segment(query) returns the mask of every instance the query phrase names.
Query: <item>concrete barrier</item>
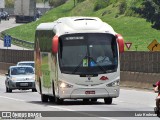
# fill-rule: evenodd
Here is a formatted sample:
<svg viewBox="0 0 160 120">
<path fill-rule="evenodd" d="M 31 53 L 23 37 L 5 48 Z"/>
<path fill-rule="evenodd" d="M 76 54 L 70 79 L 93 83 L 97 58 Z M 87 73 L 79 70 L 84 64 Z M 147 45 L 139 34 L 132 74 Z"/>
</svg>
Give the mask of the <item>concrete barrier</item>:
<svg viewBox="0 0 160 120">
<path fill-rule="evenodd" d="M 143 89 L 151 89 L 149 90 L 153 89 L 153 86 L 152 85 L 158 81 L 160 80 L 160 74 L 158 73 L 147 73 L 135 72 L 121 71 L 121 79 L 120 86 L 127 87 L 131 87 Z"/>
<path fill-rule="evenodd" d="M 16 65 L 12 63 L 8 63 L 0 62 L 0 72 L 1 74 L 5 74 L 7 71 L 9 67 L 9 66 Z"/>
</svg>

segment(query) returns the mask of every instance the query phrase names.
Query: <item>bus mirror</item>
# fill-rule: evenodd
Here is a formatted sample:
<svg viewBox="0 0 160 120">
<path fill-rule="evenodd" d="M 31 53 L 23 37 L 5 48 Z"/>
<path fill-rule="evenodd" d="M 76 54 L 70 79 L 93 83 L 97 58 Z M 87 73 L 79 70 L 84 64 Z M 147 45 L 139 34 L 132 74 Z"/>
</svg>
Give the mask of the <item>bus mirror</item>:
<svg viewBox="0 0 160 120">
<path fill-rule="evenodd" d="M 55 35 L 52 40 L 52 53 L 55 54 L 58 52 L 58 37 L 59 36 Z"/>
<path fill-rule="evenodd" d="M 116 36 L 119 48 L 119 52 L 122 53 L 124 52 L 124 40 L 121 34 L 116 34 Z"/>
</svg>

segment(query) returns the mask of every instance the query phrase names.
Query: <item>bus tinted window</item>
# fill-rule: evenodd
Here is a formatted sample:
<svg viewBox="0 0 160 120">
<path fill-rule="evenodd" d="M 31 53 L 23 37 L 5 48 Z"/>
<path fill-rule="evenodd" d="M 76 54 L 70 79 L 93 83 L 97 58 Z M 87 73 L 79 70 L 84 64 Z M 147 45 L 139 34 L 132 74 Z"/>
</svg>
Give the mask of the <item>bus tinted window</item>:
<svg viewBox="0 0 160 120">
<path fill-rule="evenodd" d="M 60 68 L 62 72 L 67 73 L 79 74 L 79 72 L 83 72 L 89 74 L 94 74 L 107 72 L 109 70 L 114 70 L 117 68 L 118 62 L 117 64 L 118 58 L 116 39 L 115 36 L 111 35 L 112 34 L 100 33 L 84 33 L 82 34 L 76 34 L 64 35 L 60 37 L 59 52 L 59 56 Z M 101 70 L 102 67 L 105 70 Z"/>
</svg>

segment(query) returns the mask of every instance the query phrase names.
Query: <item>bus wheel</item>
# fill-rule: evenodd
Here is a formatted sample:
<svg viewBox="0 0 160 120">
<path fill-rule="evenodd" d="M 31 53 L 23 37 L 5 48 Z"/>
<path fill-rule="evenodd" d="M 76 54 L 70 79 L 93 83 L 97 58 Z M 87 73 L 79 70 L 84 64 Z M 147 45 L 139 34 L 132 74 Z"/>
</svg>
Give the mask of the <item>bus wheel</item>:
<svg viewBox="0 0 160 120">
<path fill-rule="evenodd" d="M 83 102 L 89 102 L 89 99 L 83 99 Z"/>
<path fill-rule="evenodd" d="M 104 98 L 105 105 L 106 104 L 112 104 L 112 98 Z"/>
<path fill-rule="evenodd" d="M 39 77 L 39 89 L 41 95 L 42 93 L 41 83 L 41 79 Z"/>
<path fill-rule="evenodd" d="M 93 102 L 97 102 L 97 100 L 98 99 L 94 98 L 90 100 Z"/>
<path fill-rule="evenodd" d="M 63 99 L 61 99 L 55 96 L 55 103 L 58 104 L 62 104 L 63 103 Z"/>
<path fill-rule="evenodd" d="M 56 97 L 55 93 L 54 82 L 52 82 L 52 87 L 53 85 L 52 89 L 53 88 L 54 102 L 57 104 L 62 104 L 63 103 L 63 99 L 61 99 L 57 97 Z M 53 80 L 52 79 L 52 81 L 53 81 Z"/>
<path fill-rule="evenodd" d="M 55 102 L 55 100 L 53 96 L 50 96 L 48 97 L 50 102 Z"/>
<path fill-rule="evenodd" d="M 41 94 L 41 101 L 44 102 L 48 102 L 48 96 L 43 94 Z"/>
</svg>

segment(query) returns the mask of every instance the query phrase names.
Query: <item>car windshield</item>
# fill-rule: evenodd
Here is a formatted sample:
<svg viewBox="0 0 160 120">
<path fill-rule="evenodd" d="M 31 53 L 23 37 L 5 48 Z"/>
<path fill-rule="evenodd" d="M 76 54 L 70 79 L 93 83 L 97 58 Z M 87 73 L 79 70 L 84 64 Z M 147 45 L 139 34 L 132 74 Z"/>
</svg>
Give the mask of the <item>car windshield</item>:
<svg viewBox="0 0 160 120">
<path fill-rule="evenodd" d="M 34 69 L 34 63 L 20 63 L 17 65 L 22 66 L 32 66 Z"/>
<path fill-rule="evenodd" d="M 34 74 L 33 68 L 31 67 L 13 67 L 15 68 L 11 68 L 11 75 L 25 75 Z"/>
<path fill-rule="evenodd" d="M 60 68 L 62 73 L 79 74 L 101 74 L 113 71 L 117 71 L 116 70 L 118 66 L 118 55 L 116 39 L 113 35 L 105 33 L 77 33 L 79 34 L 74 34 L 64 35 L 60 37 L 59 51 L 59 58 Z"/>
</svg>

